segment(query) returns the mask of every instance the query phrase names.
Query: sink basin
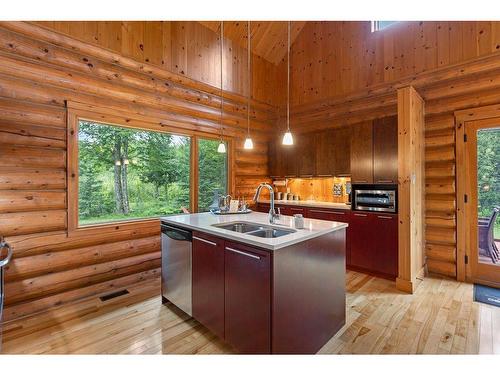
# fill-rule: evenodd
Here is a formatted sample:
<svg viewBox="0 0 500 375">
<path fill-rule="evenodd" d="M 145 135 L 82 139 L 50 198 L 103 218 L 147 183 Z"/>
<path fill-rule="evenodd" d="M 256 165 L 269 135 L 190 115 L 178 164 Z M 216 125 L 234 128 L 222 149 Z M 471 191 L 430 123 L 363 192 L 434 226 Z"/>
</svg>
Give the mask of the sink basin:
<svg viewBox="0 0 500 375">
<path fill-rule="evenodd" d="M 214 224 L 213 226 L 224 229 L 240 233 L 245 233 L 258 230 L 261 229 L 261 226 L 256 224 L 245 222 L 229 222 L 231 223 L 218 224 Z"/>
<path fill-rule="evenodd" d="M 270 227 L 268 228 L 264 228 L 253 232 L 247 233 L 247 234 L 258 237 L 267 238 L 275 238 L 287 235 L 295 232 L 295 230 L 281 229 L 275 229 Z"/>
<path fill-rule="evenodd" d="M 277 228 L 270 226 L 265 225 L 246 222 L 229 222 L 231 223 L 216 224 L 212 225 L 222 229 L 229 230 L 234 232 L 243 233 L 254 236 L 264 238 L 276 238 L 297 232 L 293 229 Z"/>
</svg>

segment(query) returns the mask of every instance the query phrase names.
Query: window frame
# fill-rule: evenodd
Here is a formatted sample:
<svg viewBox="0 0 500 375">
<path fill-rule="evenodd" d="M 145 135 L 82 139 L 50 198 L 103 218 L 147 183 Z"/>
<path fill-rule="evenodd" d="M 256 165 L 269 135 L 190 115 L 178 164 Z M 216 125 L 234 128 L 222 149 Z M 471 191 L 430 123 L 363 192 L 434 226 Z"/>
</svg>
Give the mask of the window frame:
<svg viewBox="0 0 500 375">
<path fill-rule="evenodd" d="M 166 124 L 162 120 L 133 112 L 124 111 L 101 107 L 93 105 L 67 101 L 67 108 L 67 229 L 68 236 L 82 236 L 96 228 L 110 228 L 125 227 L 142 223 L 148 225 L 158 221 L 160 217 L 134 218 L 84 225 L 79 225 L 79 182 L 78 137 L 79 121 L 83 120 L 108 125 L 146 131 L 153 131 L 188 137 L 190 138 L 190 205 L 189 210 L 193 213 L 197 212 L 198 202 L 198 139 L 220 139 L 219 135 L 181 128 Z M 234 166 L 234 155 L 233 138 L 228 136 L 222 137 L 227 146 L 227 177 L 228 195 L 234 191 L 234 180 L 233 176 Z"/>
</svg>

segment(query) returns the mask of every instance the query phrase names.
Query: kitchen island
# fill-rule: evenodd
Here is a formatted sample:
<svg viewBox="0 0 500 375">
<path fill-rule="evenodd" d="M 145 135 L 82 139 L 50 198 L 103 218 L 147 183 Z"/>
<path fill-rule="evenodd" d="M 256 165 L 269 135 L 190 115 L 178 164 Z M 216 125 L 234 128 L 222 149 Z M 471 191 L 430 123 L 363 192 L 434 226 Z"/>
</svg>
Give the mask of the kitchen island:
<svg viewBox="0 0 500 375">
<path fill-rule="evenodd" d="M 317 352 L 345 323 L 345 231 L 348 224 L 337 222 L 309 219 L 304 219 L 304 229 L 295 229 L 293 217 L 282 216 L 277 223 L 270 225 L 267 214 L 261 213 L 226 215 L 215 215 L 207 213 L 163 217 L 162 224 L 187 230 L 192 233 L 192 316 L 241 353 L 296 353 L 309 354 Z"/>
</svg>

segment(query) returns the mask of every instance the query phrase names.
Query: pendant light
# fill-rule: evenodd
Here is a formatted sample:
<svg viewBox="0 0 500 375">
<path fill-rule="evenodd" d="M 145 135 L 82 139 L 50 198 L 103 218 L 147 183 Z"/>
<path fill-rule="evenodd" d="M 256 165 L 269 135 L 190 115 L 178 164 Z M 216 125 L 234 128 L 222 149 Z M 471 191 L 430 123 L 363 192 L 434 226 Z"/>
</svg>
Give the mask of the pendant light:
<svg viewBox="0 0 500 375">
<path fill-rule="evenodd" d="M 253 149 L 253 142 L 250 136 L 250 106 L 251 84 L 251 42 L 250 25 L 250 21 L 247 21 L 247 61 L 248 79 L 247 108 L 247 136 L 244 143 L 244 149 Z"/>
<path fill-rule="evenodd" d="M 282 144 L 285 145 L 293 145 L 293 138 L 290 129 L 290 21 L 288 21 L 287 46 L 287 129 L 283 137 Z"/>
<path fill-rule="evenodd" d="M 220 114 L 220 142 L 218 146 L 217 153 L 226 153 L 226 146 L 223 139 L 223 105 L 224 101 L 223 94 L 223 38 L 224 34 L 223 29 L 223 21 L 221 21 L 220 32 L 220 89 L 220 97 L 221 101 Z"/>
</svg>

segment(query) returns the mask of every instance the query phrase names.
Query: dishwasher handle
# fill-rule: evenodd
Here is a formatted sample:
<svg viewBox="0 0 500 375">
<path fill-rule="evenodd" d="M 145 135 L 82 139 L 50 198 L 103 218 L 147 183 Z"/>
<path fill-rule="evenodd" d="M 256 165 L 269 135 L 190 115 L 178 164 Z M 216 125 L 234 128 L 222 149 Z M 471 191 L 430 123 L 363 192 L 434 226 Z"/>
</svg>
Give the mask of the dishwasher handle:
<svg viewBox="0 0 500 375">
<path fill-rule="evenodd" d="M 192 242 L 192 232 L 187 230 L 181 229 L 180 228 L 164 224 L 161 224 L 161 230 L 162 234 L 163 234 L 174 240 L 181 241 L 187 241 Z"/>
</svg>

